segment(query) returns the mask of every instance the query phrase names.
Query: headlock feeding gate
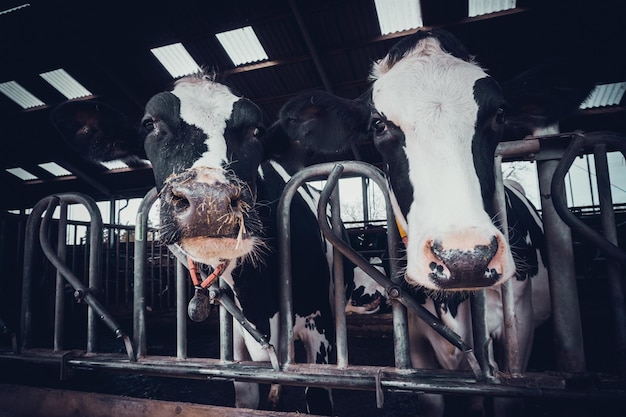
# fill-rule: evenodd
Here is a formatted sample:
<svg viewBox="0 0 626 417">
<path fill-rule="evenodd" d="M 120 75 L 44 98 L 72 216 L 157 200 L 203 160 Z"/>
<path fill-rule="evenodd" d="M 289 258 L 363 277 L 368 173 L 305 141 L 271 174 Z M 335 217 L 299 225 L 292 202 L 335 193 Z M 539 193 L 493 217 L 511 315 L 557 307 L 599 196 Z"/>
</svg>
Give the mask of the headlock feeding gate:
<svg viewBox="0 0 626 417">
<path fill-rule="evenodd" d="M 606 151 L 619 151 L 626 156 L 626 136 L 609 132 L 575 133 L 537 137 L 500 144 L 496 157 L 497 193 L 496 212 L 505 210 L 501 164 L 503 160 L 531 160 L 537 163 L 545 232 L 551 261 L 549 266 L 552 301 L 552 325 L 557 372 L 520 372 L 517 362 L 515 332 L 507 331 L 509 372 L 494 372 L 487 364 L 488 335 L 485 326 L 485 303 L 484 290 L 472 294 L 472 310 L 474 318 L 474 349 L 406 293 L 401 283 L 400 244 L 395 221 L 387 194 L 387 243 L 391 274 L 387 277 L 344 242 L 337 231 L 340 227 L 338 180 L 341 176 L 360 176 L 368 178 L 384 190 L 386 181 L 379 170 L 367 164 L 351 161 L 311 166 L 295 175 L 287 185 L 279 207 L 281 270 L 281 340 L 279 346 L 271 346 L 265 336 L 248 323 L 233 301 L 230 291 L 217 283 L 209 288 L 211 302 L 220 305 L 220 358 L 192 358 L 187 355 L 187 308 L 189 288 L 188 273 L 182 261 L 176 265 L 176 357 L 147 355 L 146 307 L 147 248 L 149 244 L 147 219 L 150 208 L 158 197 L 154 189 L 146 195 L 138 212 L 135 234 L 132 329 L 124 329 L 102 301 L 101 262 L 102 223 L 96 204 L 87 196 L 63 194 L 47 197 L 36 205 L 26 224 L 21 310 L 21 328 L 7 348 L 0 352 L 0 361 L 58 364 L 63 378 L 72 369 L 93 370 L 103 369 L 120 372 L 183 378 L 233 380 L 375 391 L 378 408 L 383 406 L 386 391 L 436 392 L 447 394 L 595 400 L 626 400 L 626 309 L 623 276 L 626 254 L 618 245 L 619 238 L 613 209 L 606 159 Z M 321 231 L 333 245 L 335 260 L 345 255 L 385 288 L 392 307 L 395 367 L 387 367 L 349 364 L 344 297 L 336 297 L 337 362 L 331 365 L 295 364 L 292 339 L 290 233 L 288 216 L 291 200 L 302 183 L 327 178 L 318 209 Z M 616 352 L 614 373 L 595 373 L 587 370 L 572 245 L 572 232 L 590 242 L 606 255 L 606 275 L 609 287 L 611 327 Z M 464 355 L 471 371 L 447 372 L 410 368 L 406 308 L 411 309 Z M 566 207 L 564 179 L 576 156 L 594 154 L 601 213 L 602 235 L 587 226 Z M 32 296 L 35 277 L 33 256 L 39 245 L 58 272 L 52 348 L 34 348 L 31 343 L 35 329 Z M 68 204 L 83 204 L 91 214 L 87 284 L 65 265 L 65 208 Z M 74 298 L 88 305 L 86 348 L 65 350 L 63 338 L 66 313 L 63 309 L 66 283 L 71 286 Z M 271 363 L 233 362 L 232 321 L 237 319 L 264 348 L 273 351 Z M 104 353 L 98 350 L 98 327 L 101 321 L 123 342 L 125 353 Z M 515 326 L 512 292 L 504 283 L 503 298 L 505 320 L 508 326 Z M 52 214 L 57 206 L 62 207 L 56 250 L 49 237 Z M 342 262 L 335 262 L 335 292 L 341 295 L 344 290 Z"/>
</svg>

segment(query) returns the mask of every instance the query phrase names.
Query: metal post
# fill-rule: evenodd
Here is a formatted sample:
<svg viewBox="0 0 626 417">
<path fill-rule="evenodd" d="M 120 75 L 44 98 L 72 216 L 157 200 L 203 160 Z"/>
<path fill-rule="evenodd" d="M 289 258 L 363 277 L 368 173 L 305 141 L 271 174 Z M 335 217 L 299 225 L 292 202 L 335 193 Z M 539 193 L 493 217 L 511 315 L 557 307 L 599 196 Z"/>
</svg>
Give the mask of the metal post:
<svg viewBox="0 0 626 417">
<path fill-rule="evenodd" d="M 506 346 L 506 369 L 513 374 L 517 374 L 522 372 L 519 354 L 520 354 L 517 321 L 515 309 L 515 296 L 513 286 L 513 278 L 501 285 L 501 293 Z M 497 155 L 494 160 L 495 183 L 494 208 L 496 215 L 497 222 L 507 242 L 509 241 L 509 230 L 505 192 L 502 173 L 502 155 Z"/>
<path fill-rule="evenodd" d="M 229 314 L 228 310 L 220 305 L 219 311 L 220 333 L 220 360 L 227 362 L 233 361 L 234 357 L 233 350 L 233 316 Z M 228 288 L 229 286 L 225 279 L 221 276 L 219 279 L 219 286 L 217 289 L 219 292 L 219 287 Z M 214 285 L 209 290 L 215 291 Z"/>
<path fill-rule="evenodd" d="M 141 203 L 136 216 L 135 233 L 134 266 L 134 298 L 133 343 L 138 358 L 145 356 L 147 352 L 146 341 L 145 314 L 145 288 L 144 290 L 147 240 L 147 222 L 150 209 L 156 200 L 158 196 L 156 188 L 152 188 L 145 196 Z"/>
<path fill-rule="evenodd" d="M 177 359 L 185 359 L 187 356 L 187 302 L 186 286 L 188 273 L 186 268 L 182 262 L 178 261 L 176 263 L 176 335 L 176 345 Z"/>
<path fill-rule="evenodd" d="M 542 151 L 546 151 L 546 159 L 537 161 L 542 211 L 548 254 L 548 267 L 551 293 L 552 315 L 552 321 L 554 329 L 554 342 L 557 353 L 556 357 L 558 370 L 576 372 L 584 372 L 586 368 L 584 353 L 578 295 L 575 273 L 571 232 L 570 228 L 561 220 L 554 207 L 551 194 L 551 186 L 552 178 L 558 164 L 559 156 L 550 157 L 549 141 L 542 142 Z"/>
<path fill-rule="evenodd" d="M 59 351 L 63 349 L 64 329 L 65 293 L 65 281 L 63 276 L 59 270 L 57 270 L 56 277 L 55 306 L 55 313 L 54 338 L 53 347 L 54 351 Z M 67 217 L 67 203 L 61 201 L 60 206 L 60 214 L 58 226 L 57 247 L 57 255 L 62 261 L 66 261 L 66 239 Z"/>
<path fill-rule="evenodd" d="M 609 298 L 611 302 L 611 310 L 612 314 L 615 338 L 615 345 L 621 375 L 626 375 L 626 304 L 623 285 L 621 275 L 621 266 L 619 262 L 607 256 L 606 263 L 606 268 L 609 285 Z M 607 148 L 605 144 L 596 144 L 593 149 L 596 169 L 598 191 L 601 214 L 602 229 L 605 238 L 612 243 L 616 245 L 618 244 L 617 232 L 614 213 L 611 188 L 607 158 Z"/>
<path fill-rule="evenodd" d="M 345 305 L 346 301 L 345 296 L 344 270 L 343 255 L 333 245 L 333 268 L 334 290 L 336 338 L 337 356 L 337 366 L 341 369 L 348 368 L 347 330 L 345 311 Z M 340 213 L 340 198 L 339 194 L 338 183 L 336 183 L 331 195 L 331 218 L 333 231 L 341 239 L 343 226 Z"/>
</svg>

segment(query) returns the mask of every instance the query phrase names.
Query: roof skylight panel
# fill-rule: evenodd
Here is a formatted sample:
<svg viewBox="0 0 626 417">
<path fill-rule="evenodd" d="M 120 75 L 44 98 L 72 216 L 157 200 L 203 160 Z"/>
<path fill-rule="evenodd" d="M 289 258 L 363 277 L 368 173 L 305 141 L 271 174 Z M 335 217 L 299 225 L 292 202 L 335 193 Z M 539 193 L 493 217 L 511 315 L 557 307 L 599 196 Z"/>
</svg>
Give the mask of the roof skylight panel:
<svg viewBox="0 0 626 417">
<path fill-rule="evenodd" d="M 223 47 L 235 66 L 250 63 L 267 60 L 268 56 L 260 42 L 256 34 L 251 26 L 244 27 L 216 34 L 217 39 Z"/>
<path fill-rule="evenodd" d="M 45 103 L 39 99 L 15 81 L 9 81 L 7 82 L 0 83 L 0 91 L 6 96 L 22 107 L 24 109 L 28 109 L 45 106 Z"/>
<path fill-rule="evenodd" d="M 375 0 L 375 7 L 377 12 L 380 30 L 382 35 L 385 35 L 412 29 L 416 29 L 423 26 L 422 14 L 419 0 Z"/>
<path fill-rule="evenodd" d="M 586 109 L 618 105 L 621 101 L 626 90 L 626 82 L 602 84 L 596 86 L 589 96 L 580 106 L 581 109 Z"/>
<path fill-rule="evenodd" d="M 36 180 L 38 177 L 26 170 L 18 167 L 19 168 L 12 168 L 6 169 L 6 172 L 8 172 L 19 178 L 24 181 Z"/>
<path fill-rule="evenodd" d="M 181 43 L 173 44 L 151 49 L 153 54 L 161 63 L 173 78 L 177 78 L 196 73 L 200 71 L 200 67 Z"/>
<path fill-rule="evenodd" d="M 49 172 L 55 176 L 57 177 L 73 175 L 71 172 L 54 162 L 50 162 L 48 163 L 44 163 L 37 165 L 41 168 Z"/>
<path fill-rule="evenodd" d="M 497 12 L 505 10 L 514 9 L 516 6 L 516 0 L 468 0 L 468 17 L 473 17 Z"/>
<path fill-rule="evenodd" d="M 63 69 L 58 69 L 56 70 L 39 74 L 41 77 L 56 89 L 68 99 L 74 99 L 94 95 L 71 76 Z"/>
<path fill-rule="evenodd" d="M 108 169 L 108 170 L 112 170 L 130 168 L 127 164 L 120 160 L 114 160 L 110 161 L 105 161 L 100 163 Z"/>
</svg>

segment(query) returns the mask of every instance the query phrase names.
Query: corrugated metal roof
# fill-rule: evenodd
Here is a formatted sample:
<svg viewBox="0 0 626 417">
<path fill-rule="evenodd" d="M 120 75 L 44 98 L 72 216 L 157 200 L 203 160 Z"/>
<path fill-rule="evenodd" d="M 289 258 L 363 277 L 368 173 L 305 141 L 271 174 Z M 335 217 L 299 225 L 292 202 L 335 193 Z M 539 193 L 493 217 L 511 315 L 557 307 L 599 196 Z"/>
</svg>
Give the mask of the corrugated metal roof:
<svg viewBox="0 0 626 417">
<path fill-rule="evenodd" d="M 150 168 L 126 170 L 124 174 L 104 174 L 105 168 L 88 164 L 60 143 L 58 134 L 49 121 L 50 110 L 66 99 L 38 76 L 42 73 L 63 68 L 94 94 L 99 101 L 119 109 L 133 122 L 140 120 L 143 106 L 150 96 L 171 86 L 172 78 L 151 53 L 149 49 L 181 42 L 199 65 L 217 71 L 229 83 L 260 106 L 268 124 L 273 122 L 282 104 L 300 92 L 328 88 L 342 97 L 355 98 L 367 89 L 370 64 L 385 54 L 398 39 L 413 31 L 381 37 L 373 0 L 320 0 L 313 2 L 293 0 L 232 0 L 220 3 L 190 0 L 177 0 L 166 8 L 153 2 L 111 0 L 103 2 L 31 0 L 30 6 L 0 15 L 0 48 L 2 55 L 0 82 L 16 81 L 49 106 L 38 110 L 25 110 L 0 94 L 0 121 L 3 127 L 2 142 L 12 144 L 0 152 L 0 174 L 5 193 L 16 197 L 4 205 L 27 205 L 52 192 L 71 190 L 104 196 L 83 179 L 46 183 L 55 177 L 41 169 L 37 164 L 54 161 L 69 169 L 73 166 L 116 193 L 141 195 L 152 183 Z M 559 0 L 545 2 L 534 0 L 517 0 L 516 9 L 468 18 L 468 0 L 421 0 L 424 25 L 443 27 L 452 30 L 496 79 L 505 79 L 558 54 L 574 56 L 581 62 L 593 62 L 603 84 L 625 81 L 626 55 L 623 41 L 626 35 L 620 12 L 604 6 Z M 217 41 L 214 34 L 248 25 L 253 27 L 268 56 L 268 61 L 235 67 Z M 571 120 L 579 129 L 626 130 L 626 120 L 618 104 Z M 33 172 L 43 180 L 24 189 L 21 181 L 4 171 L 18 166 Z M 376 153 L 366 146 L 362 152 L 369 161 L 375 161 Z"/>
</svg>

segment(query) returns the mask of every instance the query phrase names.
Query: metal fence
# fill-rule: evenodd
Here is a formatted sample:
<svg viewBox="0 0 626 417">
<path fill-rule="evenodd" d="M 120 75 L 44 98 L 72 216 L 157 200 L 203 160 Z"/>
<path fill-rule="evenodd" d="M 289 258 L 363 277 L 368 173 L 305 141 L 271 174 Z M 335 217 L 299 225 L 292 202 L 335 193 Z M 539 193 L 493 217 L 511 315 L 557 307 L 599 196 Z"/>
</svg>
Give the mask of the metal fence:
<svg viewBox="0 0 626 417">
<path fill-rule="evenodd" d="M 287 186 L 279 207 L 279 244 L 283 282 L 290 283 L 289 232 L 289 204 L 298 187 L 308 180 L 327 178 L 319 209 L 322 232 L 334 245 L 337 257 L 346 256 L 383 285 L 392 301 L 395 367 L 353 366 L 349 364 L 344 309 L 337 308 L 337 363 L 332 365 L 295 364 L 293 354 L 290 291 L 288 284 L 281 288 L 282 338 L 279 346 L 270 347 L 264 337 L 247 326 L 252 335 L 267 348 L 277 350 L 278 363 L 232 363 L 232 317 L 245 326 L 247 322 L 226 290 L 218 284 L 211 288 L 214 301 L 220 303 L 220 358 L 188 358 L 186 346 L 187 334 L 187 308 L 189 281 L 185 268 L 160 246 L 147 226 L 147 215 L 157 196 L 154 190 L 146 196 L 138 212 L 136 229 L 104 227 L 90 200 L 84 196 L 64 195 L 45 198 L 34 209 L 25 227 L 25 240 L 20 341 L 14 352 L 1 353 L 0 360 L 24 359 L 57 361 L 62 368 L 100 369 L 198 379 L 213 378 L 376 391 L 381 406 L 385 390 L 395 390 L 500 396 L 603 399 L 608 398 L 626 399 L 626 308 L 624 302 L 623 273 L 626 257 L 618 242 L 618 228 L 614 217 L 607 172 L 602 169 L 607 150 L 618 150 L 626 154 L 626 137 L 619 134 L 600 132 L 591 134 L 574 133 L 546 136 L 501 144 L 496 155 L 496 174 L 503 160 L 526 160 L 537 162 L 545 231 L 550 259 L 550 281 L 552 296 L 554 343 L 558 371 L 547 373 L 515 372 L 494 377 L 486 362 L 487 352 L 472 348 L 404 292 L 400 284 L 397 230 L 391 209 L 387 204 L 387 236 L 391 274 L 387 277 L 374 268 L 359 254 L 337 237 L 339 196 L 336 190 L 337 179 L 343 175 L 367 177 L 384 189 L 385 181 L 380 171 L 366 164 L 350 161 L 317 165 L 297 173 Z M 572 235 L 594 244 L 606 257 L 606 276 L 612 331 L 615 337 L 615 368 L 608 379 L 604 374 L 589 372 L 586 362 Z M 66 312 L 55 310 L 55 342 L 53 350 L 32 352 L 30 342 L 33 332 L 31 299 L 36 274 L 31 264 L 34 249 L 40 240 L 44 252 L 59 272 L 56 283 L 56 295 L 65 291 L 65 282 L 69 283 L 76 299 L 88 305 L 86 352 L 91 355 L 64 352 L 62 340 L 57 337 Z M 442 372 L 432 370 L 411 369 L 409 362 L 406 308 L 412 309 L 453 345 L 464 353 L 471 372 Z M 563 180 L 572 159 L 582 153 L 593 153 L 596 159 L 603 237 L 580 222 L 565 206 Z M 87 205 L 93 215 L 84 241 L 66 246 L 78 250 L 70 258 L 81 263 L 87 283 L 62 263 L 65 237 L 59 237 L 56 250 L 47 243 L 51 212 L 54 207 L 75 202 Z M 176 313 L 176 357 L 149 356 L 146 347 L 146 311 L 150 309 L 174 308 Z M 124 340 L 125 354 L 107 354 L 96 351 L 97 321 L 101 321 L 117 336 Z M 132 298 L 132 332 L 125 332 L 110 311 L 117 306 L 128 306 Z M 475 297 L 473 311 L 477 327 L 486 311 L 479 291 Z M 514 313 L 511 292 L 505 286 L 503 298 L 505 315 Z M 99 279 L 101 244 L 105 258 L 105 281 Z M 498 182 L 497 207 L 504 208 L 502 178 Z M 331 201 L 332 223 L 326 223 L 326 206 Z M 489 346 L 486 340 L 475 340 L 474 346 Z M 61 217 L 58 230 L 66 229 Z M 518 370 L 512 361 L 508 369 Z M 343 283 L 338 279 L 337 288 L 342 289 Z M 110 231 L 102 237 L 102 229 Z"/>
</svg>

